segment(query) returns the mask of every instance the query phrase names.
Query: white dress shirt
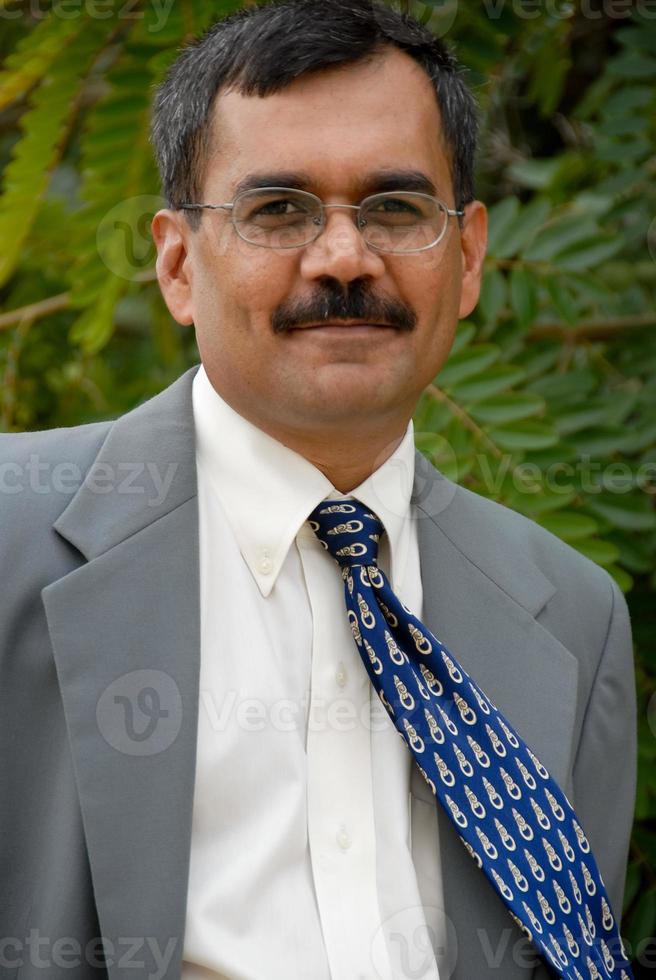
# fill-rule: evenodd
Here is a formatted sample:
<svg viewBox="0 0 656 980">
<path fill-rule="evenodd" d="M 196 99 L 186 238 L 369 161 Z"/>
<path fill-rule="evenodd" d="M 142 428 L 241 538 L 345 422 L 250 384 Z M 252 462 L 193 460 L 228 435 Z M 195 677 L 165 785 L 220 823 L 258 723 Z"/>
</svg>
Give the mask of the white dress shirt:
<svg viewBox="0 0 656 980">
<path fill-rule="evenodd" d="M 215 391 L 201 365 L 193 382 L 199 515 L 201 608 L 200 686 L 197 760 L 182 979 L 200 980 L 438 980 L 437 964 L 425 937 L 426 926 L 411 849 L 409 788 L 412 758 L 371 685 L 348 625 L 340 570 L 305 521 L 321 500 L 344 498 L 315 466 L 240 416 Z M 403 603 L 420 616 L 422 595 L 416 527 L 409 508 L 415 468 L 412 421 L 397 451 L 351 494 L 379 515 L 385 528 L 378 559 Z M 417 972 L 418 947 L 424 972 Z"/>
</svg>

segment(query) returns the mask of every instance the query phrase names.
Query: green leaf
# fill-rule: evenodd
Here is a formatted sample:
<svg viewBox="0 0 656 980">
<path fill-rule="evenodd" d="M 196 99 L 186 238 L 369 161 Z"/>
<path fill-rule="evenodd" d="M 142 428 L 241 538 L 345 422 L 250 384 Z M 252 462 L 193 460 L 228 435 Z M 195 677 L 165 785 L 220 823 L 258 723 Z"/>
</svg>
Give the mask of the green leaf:
<svg viewBox="0 0 656 980">
<path fill-rule="evenodd" d="M 576 541 L 592 537 L 599 530 L 599 525 L 593 518 L 571 510 L 562 510 L 556 513 L 551 513 L 540 516 L 539 523 L 548 530 L 567 542 Z"/>
<path fill-rule="evenodd" d="M 624 86 L 612 94 L 606 102 L 603 108 L 605 118 L 616 115 L 624 117 L 632 110 L 648 107 L 654 99 L 654 93 L 652 88 L 645 86 Z"/>
<path fill-rule="evenodd" d="M 20 40 L 16 47 L 7 57 L 0 72 L 0 110 L 27 93 L 31 87 L 45 76 L 53 62 L 61 52 L 82 30 L 83 24 L 80 20 L 69 20 L 52 15 L 40 21 L 28 34 Z"/>
<path fill-rule="evenodd" d="M 89 354 L 98 352 L 108 341 L 112 334 L 114 326 L 114 310 L 120 294 L 122 285 L 119 280 L 114 280 L 114 289 L 106 288 L 99 300 L 94 304 L 87 307 L 77 319 L 69 330 L 69 338 L 71 342 L 78 345 Z"/>
<path fill-rule="evenodd" d="M 473 339 L 476 333 L 476 325 L 469 321 L 460 321 L 457 327 L 456 334 L 450 352 L 452 355 L 468 346 Z"/>
<path fill-rule="evenodd" d="M 623 246 L 623 240 L 619 236 L 603 239 L 597 237 L 574 244 L 556 255 L 556 261 L 560 267 L 573 271 L 579 271 L 596 267 L 619 252 Z"/>
<path fill-rule="evenodd" d="M 530 417 L 541 413 L 544 409 L 544 400 L 540 397 L 529 393 L 509 392 L 504 394 L 496 395 L 471 405 L 468 410 L 471 416 L 478 422 L 500 424 Z"/>
<path fill-rule="evenodd" d="M 650 78 L 656 76 L 656 58 L 637 55 L 633 50 L 622 54 L 613 59 L 609 64 L 607 69 L 609 74 L 618 76 L 623 79 L 628 78 Z"/>
<path fill-rule="evenodd" d="M 572 325 L 576 324 L 579 318 L 578 308 L 572 297 L 567 285 L 563 280 L 562 276 L 547 279 L 545 284 L 553 304 L 557 313 L 567 324 Z"/>
<path fill-rule="evenodd" d="M 606 565 L 607 572 L 613 577 L 621 591 L 625 593 L 631 590 L 634 582 L 633 578 L 626 570 L 615 564 Z"/>
<path fill-rule="evenodd" d="M 652 889 L 639 896 L 636 909 L 631 920 L 631 925 L 627 933 L 627 937 L 631 943 L 632 948 L 636 949 L 643 940 L 656 934 L 656 890 Z"/>
<path fill-rule="evenodd" d="M 81 79 L 88 70 L 99 43 L 99 26 L 87 24 L 82 32 L 85 21 L 80 20 L 77 36 L 73 35 L 50 67 L 47 76 L 31 96 L 30 108 L 21 118 L 22 136 L 12 150 L 12 159 L 6 169 L 4 193 L 0 199 L 0 240 L 3 244 L 0 260 L 0 286 L 7 282 L 19 260 L 22 248 L 34 223 L 53 168 L 60 156 L 76 105 L 75 97 Z"/>
<path fill-rule="evenodd" d="M 656 31 L 654 30 L 653 19 L 645 22 L 636 17 L 634 22 L 635 26 L 622 27 L 616 34 L 616 37 L 623 46 L 630 49 L 635 48 L 656 54 Z M 645 11 L 643 6 L 642 11 L 644 15 Z M 640 9 L 638 6 L 638 13 Z"/>
<path fill-rule="evenodd" d="M 523 258 L 527 261 L 550 261 L 567 248 L 578 242 L 585 241 L 597 233 L 596 221 L 585 214 L 577 213 L 568 213 L 552 220 L 541 229 L 530 246 L 524 251 Z"/>
<path fill-rule="evenodd" d="M 515 451 L 537 449 L 554 445 L 558 440 L 557 434 L 549 423 L 532 420 L 523 420 L 489 430 L 489 436 L 500 448 Z"/>
<path fill-rule="evenodd" d="M 456 481 L 463 478 L 462 461 L 456 455 L 450 443 L 443 435 L 427 432 L 415 433 L 415 445 L 444 476 L 451 480 Z"/>
<path fill-rule="evenodd" d="M 596 149 L 596 155 L 599 160 L 606 162 L 619 164 L 625 166 L 627 162 L 637 163 L 648 156 L 652 148 L 651 142 L 647 136 L 630 139 L 625 138 L 617 139 L 604 139 L 600 134 Z"/>
<path fill-rule="evenodd" d="M 452 421 L 453 413 L 451 407 L 447 404 L 439 401 L 426 392 L 422 396 L 414 416 L 415 432 L 429 431 L 434 432 L 440 432 Z"/>
<path fill-rule="evenodd" d="M 489 267 L 485 270 L 479 302 L 479 307 L 485 319 L 488 323 L 496 322 L 507 301 L 507 282 L 505 277 L 499 269 L 494 267 Z"/>
<path fill-rule="evenodd" d="M 581 406 L 554 416 L 554 423 L 558 432 L 562 436 L 577 432 L 607 422 L 611 414 L 608 405 Z"/>
<path fill-rule="evenodd" d="M 545 189 L 551 184 L 560 167 L 560 159 L 556 157 L 543 159 L 527 159 L 512 163 L 508 170 L 509 176 L 516 182 L 526 187 L 534 189 Z"/>
<path fill-rule="evenodd" d="M 567 441 L 580 455 L 596 457 L 612 455 L 623 450 L 627 439 L 631 437 L 631 432 L 622 427 L 604 426 L 597 427 L 573 432 L 567 437 Z"/>
<path fill-rule="evenodd" d="M 640 883 L 640 875 L 639 871 L 635 865 L 629 865 L 627 871 L 625 888 L 623 910 L 627 911 L 637 893 Z"/>
<path fill-rule="evenodd" d="M 646 531 L 656 529 L 656 515 L 648 500 L 632 495 L 602 493 L 598 495 L 592 495 L 587 498 L 587 509 L 593 513 L 606 519 L 612 526 L 626 530 L 635 531 Z"/>
<path fill-rule="evenodd" d="M 473 402 L 479 401 L 496 394 L 505 391 L 524 380 L 525 374 L 521 368 L 515 365 L 494 364 L 483 372 L 471 379 L 454 384 L 451 388 L 452 397 L 461 404 L 467 405 Z"/>
<path fill-rule="evenodd" d="M 575 540 L 571 541 L 571 546 L 591 560 L 602 566 L 606 566 L 610 565 L 617 560 L 619 556 L 618 549 L 611 542 L 599 539 L 592 538 L 580 541 Z"/>
<path fill-rule="evenodd" d="M 527 268 L 522 266 L 515 266 L 512 270 L 510 278 L 510 288 L 511 304 L 518 323 L 521 327 L 528 327 L 534 320 L 538 311 L 538 292 L 536 279 Z"/>
<path fill-rule="evenodd" d="M 109 85 L 103 99 L 90 110 L 81 144 L 83 184 L 80 191 L 83 207 L 76 211 L 73 226 L 76 260 L 69 270 L 71 305 L 83 311 L 69 332 L 69 339 L 89 353 L 96 353 L 110 340 L 114 327 L 114 308 L 133 282 L 153 264 L 154 250 L 149 228 L 149 216 L 164 203 L 155 193 L 151 151 L 148 140 L 150 74 L 140 59 L 144 55 L 139 45 L 133 45 L 126 55 L 108 74 Z"/>
<path fill-rule="evenodd" d="M 503 243 L 506 239 L 510 230 L 516 219 L 520 209 L 519 200 L 515 197 L 510 196 L 504 198 L 488 210 L 488 255 L 498 255 Z"/>
<path fill-rule="evenodd" d="M 488 344 L 479 344 L 467 348 L 450 357 L 436 378 L 435 383 L 442 388 L 448 388 L 458 382 L 479 374 L 496 361 L 499 356 L 499 350 L 496 345 Z"/>
<path fill-rule="evenodd" d="M 643 575 L 649 573 L 654 563 L 653 557 L 654 551 L 653 544 L 643 536 L 637 538 L 620 531 L 609 534 L 608 538 L 619 548 L 619 560 L 629 571 Z"/>
<path fill-rule="evenodd" d="M 578 400 L 590 394 L 598 384 L 598 380 L 594 372 L 588 367 L 571 370 L 566 373 L 555 373 L 546 375 L 531 382 L 530 389 L 543 395 L 548 401 L 562 404 L 565 399 L 574 397 Z"/>
<path fill-rule="evenodd" d="M 636 135 L 636 131 L 640 128 L 642 121 L 634 116 L 613 116 L 597 128 L 597 132 L 605 137 L 622 136 L 627 136 L 632 137 Z M 646 121 L 642 125 L 647 130 Z"/>
<path fill-rule="evenodd" d="M 514 480 L 521 486 L 521 474 L 526 473 L 527 486 L 539 486 L 539 493 L 532 493 L 522 492 L 519 486 L 508 497 L 508 504 L 518 510 L 534 519 L 538 519 L 539 515 L 558 511 L 569 506 L 576 499 L 576 491 L 572 489 L 560 491 L 550 487 L 542 481 L 542 477 L 536 477 L 532 469 L 528 469 L 526 460 L 515 468 L 519 471 Z"/>
<path fill-rule="evenodd" d="M 510 226 L 505 231 L 492 254 L 499 258 L 509 258 L 515 256 L 528 246 L 535 236 L 538 230 L 543 224 L 551 209 L 550 203 L 546 198 L 538 197 L 522 209 Z"/>
<path fill-rule="evenodd" d="M 623 443 L 623 448 L 626 453 L 636 453 L 640 451 L 656 444 L 656 422 L 647 419 L 644 424 L 636 423 L 626 431 Z"/>
<path fill-rule="evenodd" d="M 543 375 L 557 364 L 560 354 L 560 348 L 558 344 L 551 342 L 546 342 L 541 344 L 532 344 L 523 348 L 515 359 L 515 364 L 524 370 L 527 379 L 533 379 L 530 386 L 536 390 L 540 390 L 537 386 L 539 380 Z"/>
<path fill-rule="evenodd" d="M 475 437 L 473 433 L 462 424 L 462 420 L 457 417 L 453 417 L 451 421 L 443 433 L 446 443 L 458 464 L 458 467 L 463 470 L 470 465 L 469 457 L 473 455 L 475 448 Z"/>
</svg>

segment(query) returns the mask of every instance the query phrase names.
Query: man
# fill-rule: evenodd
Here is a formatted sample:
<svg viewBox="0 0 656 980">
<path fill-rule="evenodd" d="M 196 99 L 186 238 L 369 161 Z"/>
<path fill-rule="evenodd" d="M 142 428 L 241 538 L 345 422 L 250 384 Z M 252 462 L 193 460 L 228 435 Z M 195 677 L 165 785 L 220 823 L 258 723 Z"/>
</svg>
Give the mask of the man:
<svg viewBox="0 0 656 980">
<path fill-rule="evenodd" d="M 458 319 L 472 312 L 478 297 L 486 236 L 486 210 L 472 192 L 475 110 L 451 56 L 420 26 L 366 0 L 295 0 L 245 11 L 216 25 L 200 42 L 184 50 L 156 96 L 153 136 L 168 203 L 153 219 L 160 287 L 175 320 L 195 327 L 202 365 L 118 421 L 2 438 L 1 448 L 18 488 L 3 499 L 2 546 L 13 562 L 2 597 L 3 892 L 0 901 L 2 977 L 151 977 L 343 980 L 402 977 L 546 979 L 548 970 L 459 839 L 460 834 L 401 739 L 365 670 L 345 609 L 343 580 L 308 517 L 355 500 L 381 522 L 379 565 L 405 605 L 443 641 L 545 765 L 571 801 L 592 845 L 616 915 L 620 914 L 635 787 L 635 710 L 630 633 L 625 602 L 608 574 L 526 519 L 448 482 L 414 450 L 411 416 L 420 395 L 447 358 Z M 83 482 L 71 497 L 55 489 L 55 469 L 63 460 L 78 467 Z M 51 492 L 38 492 L 23 478 L 36 459 Z"/>
</svg>

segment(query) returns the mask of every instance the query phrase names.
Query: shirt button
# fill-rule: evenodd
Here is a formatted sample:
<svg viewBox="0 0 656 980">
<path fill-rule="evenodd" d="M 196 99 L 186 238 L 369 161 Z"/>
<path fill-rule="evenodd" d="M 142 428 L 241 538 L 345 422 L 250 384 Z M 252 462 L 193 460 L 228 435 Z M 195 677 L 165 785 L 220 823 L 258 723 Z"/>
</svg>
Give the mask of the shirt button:
<svg viewBox="0 0 656 980">
<path fill-rule="evenodd" d="M 348 849 L 351 845 L 352 841 L 349 835 L 343 827 L 336 835 L 337 842 L 342 849 L 344 850 Z"/>
<path fill-rule="evenodd" d="M 335 675 L 335 678 L 338 685 L 343 688 L 347 682 L 347 676 L 346 671 L 342 662 L 340 662 L 339 667 Z"/>
<path fill-rule="evenodd" d="M 258 568 L 260 572 L 264 574 L 268 574 L 272 571 L 273 565 L 268 551 L 263 551 L 258 564 Z"/>
</svg>

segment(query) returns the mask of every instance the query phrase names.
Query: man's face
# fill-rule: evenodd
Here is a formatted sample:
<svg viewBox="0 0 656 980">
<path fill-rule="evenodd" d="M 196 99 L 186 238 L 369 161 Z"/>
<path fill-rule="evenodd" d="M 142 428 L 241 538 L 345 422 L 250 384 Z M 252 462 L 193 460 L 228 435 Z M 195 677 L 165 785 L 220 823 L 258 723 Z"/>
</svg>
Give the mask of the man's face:
<svg viewBox="0 0 656 980">
<path fill-rule="evenodd" d="M 317 241 L 297 249 L 275 250 L 248 244 L 238 237 L 227 211 L 204 211 L 199 232 L 191 233 L 180 212 L 160 212 L 153 222 L 161 287 L 173 316 L 181 323 L 194 323 L 201 358 L 214 387 L 237 411 L 271 434 L 327 432 L 359 425 L 384 429 L 409 418 L 424 387 L 433 379 L 448 355 L 458 318 L 467 315 L 477 302 L 485 240 L 485 210 L 478 201 L 468 207 L 463 232 L 454 216 L 440 245 L 417 254 L 382 254 L 365 245 L 351 210 L 327 209 L 326 225 Z M 290 186 L 291 174 L 302 176 L 296 185 L 319 196 L 326 203 L 356 204 L 379 188 L 390 171 L 421 173 L 435 188 L 435 195 L 454 209 L 453 187 L 436 98 L 429 78 L 409 56 L 392 48 L 368 62 L 331 69 L 301 78 L 280 92 L 263 98 L 226 91 L 216 98 L 213 121 L 216 146 L 207 167 L 201 203 L 230 203 L 239 184 L 252 175 L 270 175 L 270 186 Z M 381 301 L 386 303 L 394 327 L 310 327 L 311 315 L 293 329 L 274 330 L 274 313 L 315 312 L 314 323 L 322 317 L 327 295 L 334 311 L 343 302 L 347 317 L 380 322 Z M 350 299 L 360 296 L 360 313 L 353 314 Z M 390 188 L 388 180 L 383 189 L 410 189 L 401 182 Z"/>
</svg>

